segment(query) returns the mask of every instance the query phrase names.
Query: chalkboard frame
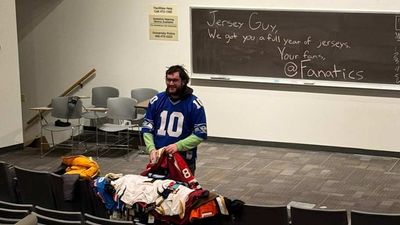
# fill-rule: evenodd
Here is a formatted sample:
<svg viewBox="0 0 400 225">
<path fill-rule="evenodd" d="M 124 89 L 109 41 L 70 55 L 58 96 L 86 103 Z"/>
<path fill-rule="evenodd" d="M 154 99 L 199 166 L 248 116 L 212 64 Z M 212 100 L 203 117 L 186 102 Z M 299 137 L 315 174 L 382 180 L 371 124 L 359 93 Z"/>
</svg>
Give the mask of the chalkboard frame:
<svg viewBox="0 0 400 225">
<path fill-rule="evenodd" d="M 277 77 L 265 77 L 246 75 L 218 74 L 198 73 L 192 69 L 194 68 L 193 61 L 193 35 L 192 31 L 193 25 L 193 10 L 201 9 L 204 10 L 237 10 L 277 12 L 303 12 L 330 13 L 373 14 L 388 14 L 396 16 L 396 15 L 400 16 L 400 11 L 380 11 L 360 10 L 356 11 L 352 10 L 339 10 L 305 9 L 296 9 L 258 8 L 236 7 L 219 7 L 197 6 L 190 6 L 190 27 L 191 63 L 192 73 L 191 78 L 195 80 L 219 81 L 228 82 L 232 81 L 236 83 L 240 82 L 253 83 L 261 83 L 285 85 L 319 86 L 324 87 L 354 88 L 366 89 L 389 90 L 393 90 L 395 91 L 400 90 L 400 84 L 375 83 L 357 82 L 348 82 L 328 80 L 300 79 Z"/>
</svg>

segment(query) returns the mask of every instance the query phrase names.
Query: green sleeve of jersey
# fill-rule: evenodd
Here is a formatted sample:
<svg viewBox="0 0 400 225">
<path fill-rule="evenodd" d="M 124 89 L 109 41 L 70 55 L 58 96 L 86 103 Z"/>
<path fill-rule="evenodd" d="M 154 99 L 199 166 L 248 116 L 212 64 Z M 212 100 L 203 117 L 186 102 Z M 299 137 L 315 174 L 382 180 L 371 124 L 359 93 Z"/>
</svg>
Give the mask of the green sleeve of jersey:
<svg viewBox="0 0 400 225">
<path fill-rule="evenodd" d="M 156 149 L 155 146 L 153 136 L 151 133 L 145 133 L 144 132 L 143 137 L 146 147 L 147 154 L 148 152 L 149 154 L 151 150 L 155 150 Z"/>
<path fill-rule="evenodd" d="M 193 134 L 186 138 L 177 142 L 176 142 L 178 149 L 178 151 L 186 151 L 194 148 L 198 145 L 203 141 L 203 139 Z"/>
</svg>

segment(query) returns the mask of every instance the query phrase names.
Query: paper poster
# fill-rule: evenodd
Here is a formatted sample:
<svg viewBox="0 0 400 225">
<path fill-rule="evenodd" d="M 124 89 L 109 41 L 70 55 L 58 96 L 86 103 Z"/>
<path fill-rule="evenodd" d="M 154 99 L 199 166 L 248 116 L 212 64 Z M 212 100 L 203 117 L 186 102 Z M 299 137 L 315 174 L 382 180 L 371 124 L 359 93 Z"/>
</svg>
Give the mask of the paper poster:
<svg viewBox="0 0 400 225">
<path fill-rule="evenodd" d="M 150 40 L 159 40 L 178 41 L 178 24 L 177 7 L 174 5 L 151 5 L 149 13 L 149 24 Z"/>
</svg>

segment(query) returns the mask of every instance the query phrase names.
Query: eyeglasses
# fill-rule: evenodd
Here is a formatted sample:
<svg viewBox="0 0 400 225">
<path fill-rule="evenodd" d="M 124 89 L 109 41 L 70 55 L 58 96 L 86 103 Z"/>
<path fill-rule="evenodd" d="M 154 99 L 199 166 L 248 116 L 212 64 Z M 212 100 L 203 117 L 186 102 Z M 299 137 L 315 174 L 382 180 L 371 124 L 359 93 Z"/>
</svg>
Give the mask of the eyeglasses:
<svg viewBox="0 0 400 225">
<path fill-rule="evenodd" d="M 180 81 L 180 79 L 176 79 L 166 78 L 166 83 L 171 83 L 171 82 L 175 84 L 179 83 Z"/>
</svg>

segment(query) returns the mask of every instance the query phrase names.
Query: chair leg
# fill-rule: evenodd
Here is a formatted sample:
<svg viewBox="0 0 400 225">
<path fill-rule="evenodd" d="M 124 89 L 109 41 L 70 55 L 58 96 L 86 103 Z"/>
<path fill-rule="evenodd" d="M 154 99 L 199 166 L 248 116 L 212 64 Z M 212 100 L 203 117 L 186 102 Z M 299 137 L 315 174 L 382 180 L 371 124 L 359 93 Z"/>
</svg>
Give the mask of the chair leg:
<svg viewBox="0 0 400 225">
<path fill-rule="evenodd" d="M 78 129 L 77 129 L 78 131 L 77 140 L 79 151 L 81 146 L 81 143 L 84 149 L 85 151 L 85 147 L 83 142 L 82 144 L 80 140 L 81 140 L 81 136 L 83 128 L 81 128 L 80 122 L 80 118 L 79 120 Z"/>
<path fill-rule="evenodd" d="M 106 149 L 107 147 L 107 151 L 111 150 L 110 149 L 110 146 L 108 144 L 108 132 L 105 132 L 105 145 L 104 145 Z"/>
<path fill-rule="evenodd" d="M 77 136 L 77 148 L 79 151 L 80 153 L 81 149 L 82 148 L 83 148 L 83 152 L 86 152 L 87 148 L 86 150 L 86 145 L 83 140 L 81 143 L 80 139 L 81 141 L 81 136 L 83 129 L 83 125 L 81 129 L 80 120 L 77 128 L 78 133 Z"/>
<path fill-rule="evenodd" d="M 76 128 L 72 127 L 71 132 L 71 155 L 73 155 L 74 149 L 74 129 Z"/>
<path fill-rule="evenodd" d="M 95 125 L 95 129 L 96 143 L 96 157 L 98 160 L 99 156 L 99 145 L 98 134 L 99 136 L 98 131 L 98 122 L 96 117 L 94 120 Z"/>
<path fill-rule="evenodd" d="M 108 137 L 108 133 L 106 131 L 105 136 L 105 147 L 106 145 L 108 149 L 109 148 L 107 142 L 108 144 L 108 139 L 107 141 Z"/>
<path fill-rule="evenodd" d="M 93 121 L 95 121 L 95 127 L 96 131 L 95 129 L 96 141 L 96 146 L 97 148 L 99 144 L 98 139 L 98 123 L 97 118 Z"/>
<path fill-rule="evenodd" d="M 141 129 L 139 125 L 138 130 L 138 137 L 140 146 L 138 146 L 139 152 L 139 154 L 147 154 L 145 150 L 146 149 L 143 142 L 141 134 Z"/>
<path fill-rule="evenodd" d="M 44 146 L 43 139 L 43 128 L 41 128 L 40 141 L 40 158 L 43 158 L 43 144 Z"/>
<path fill-rule="evenodd" d="M 52 140 L 52 146 L 49 146 L 51 145 L 47 143 L 43 143 L 43 132 L 41 129 L 41 155 L 40 157 L 42 158 L 51 152 L 55 149 L 55 143 L 54 138 L 53 131 L 50 131 Z M 44 152 L 43 145 L 45 144 L 48 144 L 49 149 L 48 150 L 45 154 Z"/>
<path fill-rule="evenodd" d="M 129 144 L 130 140 L 129 135 L 129 129 L 127 129 L 127 150 L 126 159 L 128 159 L 129 149 Z"/>
<path fill-rule="evenodd" d="M 52 130 L 51 132 L 52 144 L 51 148 L 54 148 L 55 146 L 54 135 Z"/>
</svg>

